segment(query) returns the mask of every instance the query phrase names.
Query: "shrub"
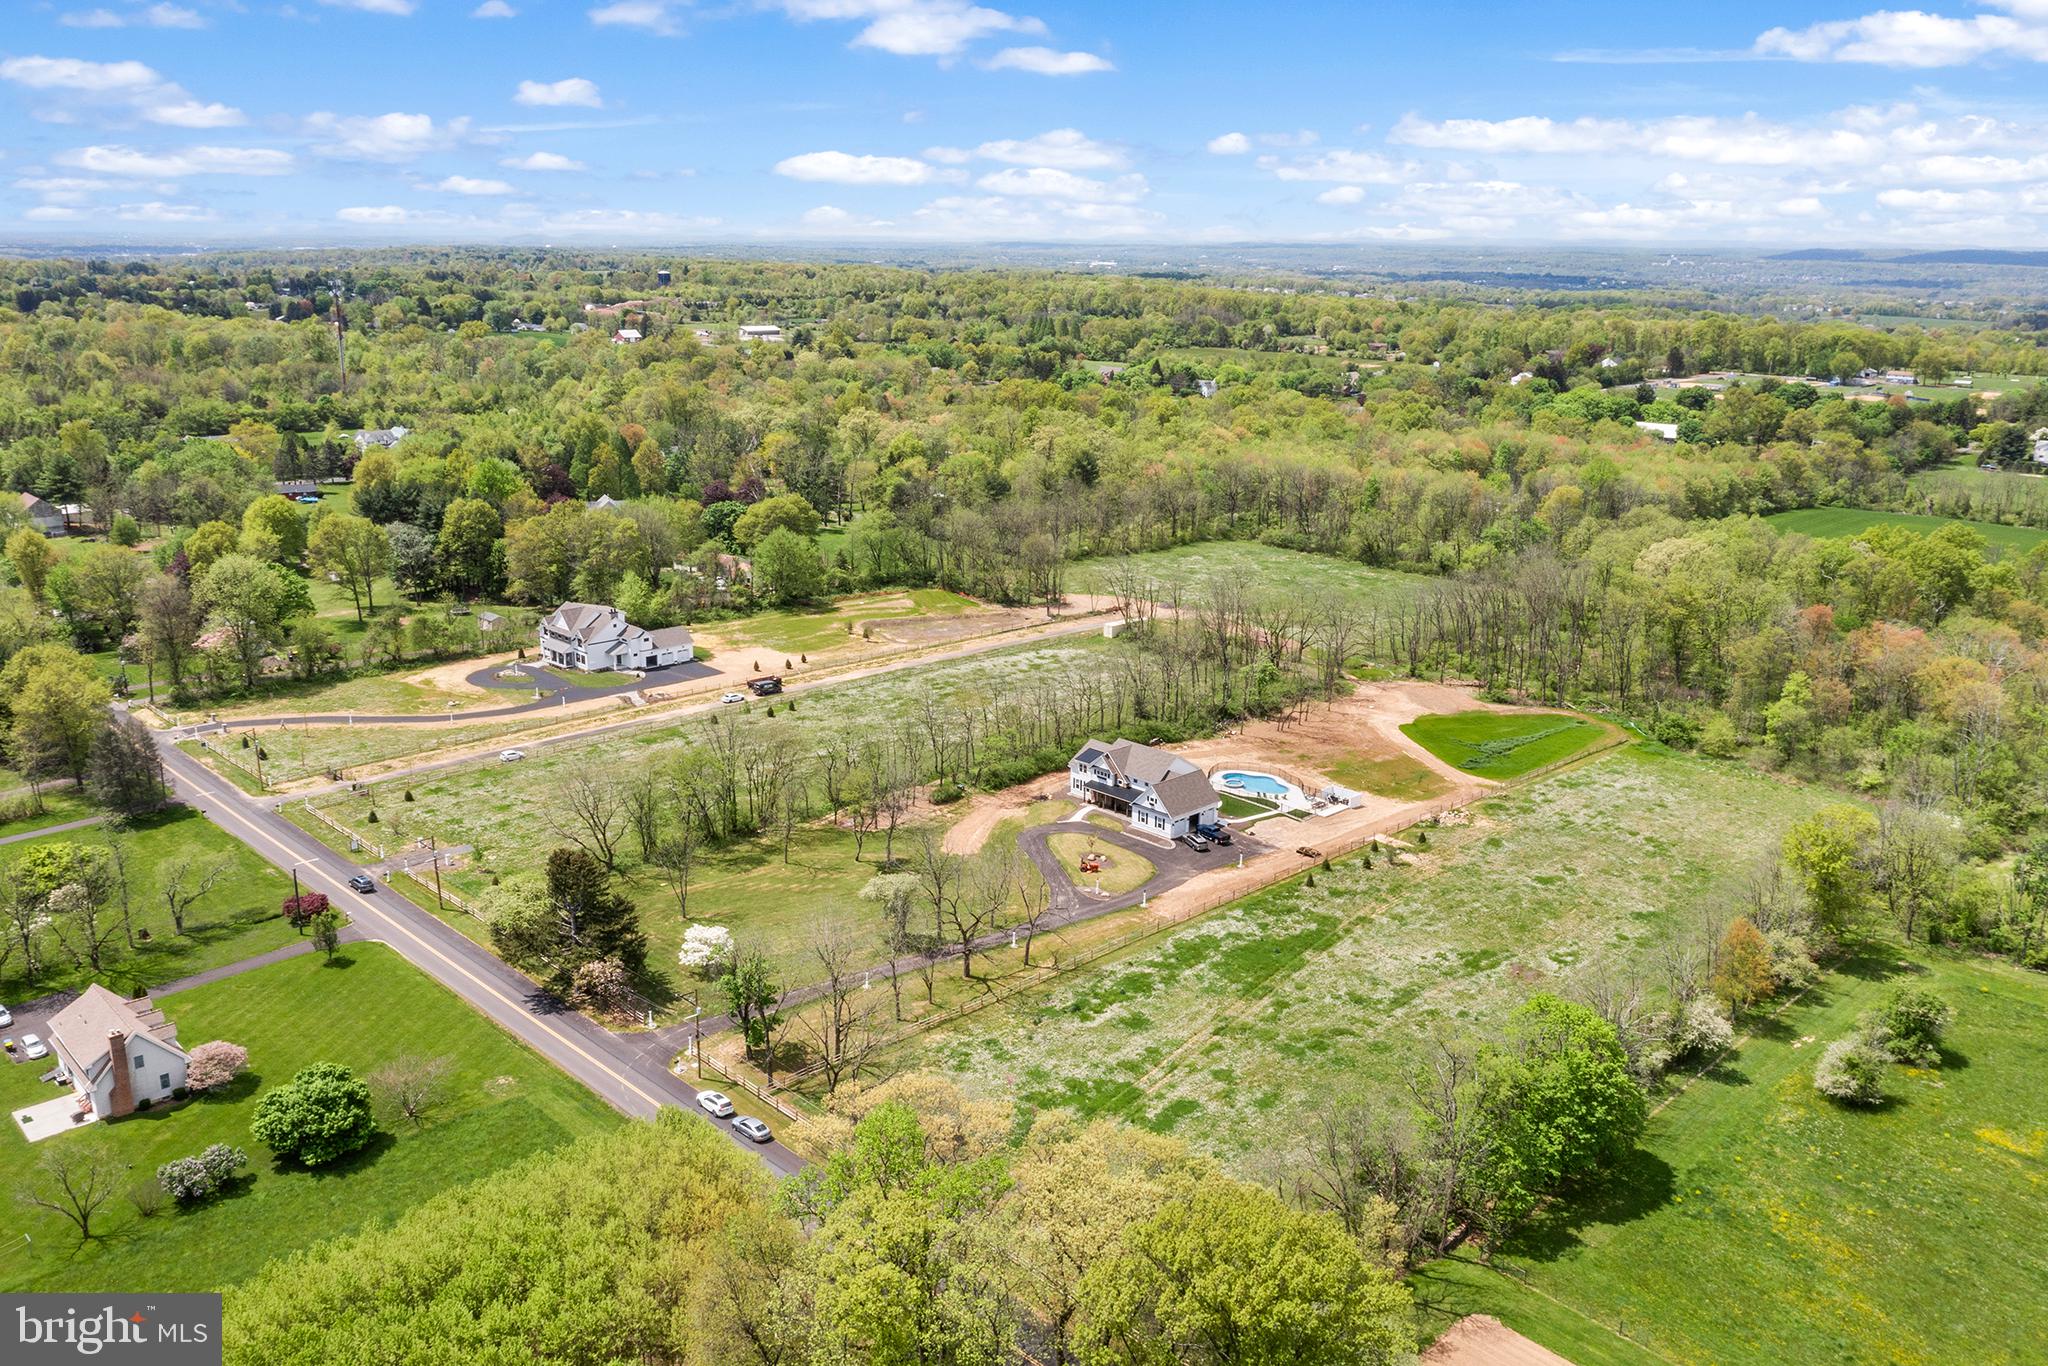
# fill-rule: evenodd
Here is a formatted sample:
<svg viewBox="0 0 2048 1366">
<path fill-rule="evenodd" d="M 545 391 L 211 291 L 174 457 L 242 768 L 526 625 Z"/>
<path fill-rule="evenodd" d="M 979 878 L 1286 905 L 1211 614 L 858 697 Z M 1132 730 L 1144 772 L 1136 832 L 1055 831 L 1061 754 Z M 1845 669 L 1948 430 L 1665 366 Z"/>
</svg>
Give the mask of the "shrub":
<svg viewBox="0 0 2048 1366">
<path fill-rule="evenodd" d="M 409 803 L 415 801 L 414 792 L 410 789 L 405 789 L 403 796 L 403 800 Z"/>
<path fill-rule="evenodd" d="M 1658 718 L 1651 729 L 1652 736 L 1659 742 L 1676 749 L 1691 749 L 1698 745 L 1700 738 L 1700 727 L 1692 717 L 1677 713 L 1666 713 Z"/>
<path fill-rule="evenodd" d="M 240 1148 L 224 1144 L 212 1144 L 197 1155 L 173 1160 L 158 1168 L 157 1181 L 162 1190 L 185 1206 L 201 1203 L 217 1194 L 248 1161 L 246 1152 Z"/>
<path fill-rule="evenodd" d="M 1814 1084 L 1817 1091 L 1839 1102 L 1869 1105 L 1881 1100 L 1886 1055 L 1868 1036 L 1858 1033 L 1829 1045 L 1816 1066 Z"/>
<path fill-rule="evenodd" d="M 329 899 L 324 893 L 308 892 L 296 897 L 286 897 L 282 903 L 282 912 L 294 927 L 301 929 L 329 910 Z"/>
<path fill-rule="evenodd" d="M 1903 984 L 1891 991 L 1872 1024 L 1872 1033 L 1892 1059 L 1922 1066 L 1934 1066 L 1939 1064 L 1941 1038 L 1953 1015 L 1951 1007 L 1939 997 L 1924 989 Z"/>
<path fill-rule="evenodd" d="M 148 1097 L 141 1097 L 135 1101 L 135 1112 L 145 1112 L 152 1108 L 154 1102 L 152 1098 Z"/>
<path fill-rule="evenodd" d="M 128 1192 L 128 1199 L 139 1217 L 146 1219 L 154 1216 L 161 1211 L 168 1197 L 160 1178 L 144 1177 L 131 1182 Z"/>
<path fill-rule="evenodd" d="M 187 1084 L 188 1089 L 203 1091 L 218 1088 L 237 1077 L 247 1064 L 247 1051 L 243 1047 L 226 1041 L 217 1040 L 198 1045 L 188 1053 Z"/>
<path fill-rule="evenodd" d="M 947 805 L 961 800 L 965 794 L 961 787 L 948 783 L 934 788 L 929 799 L 933 805 Z"/>
<path fill-rule="evenodd" d="M 252 1135 L 278 1153 L 310 1167 L 324 1165 L 365 1146 L 376 1133 L 369 1087 L 343 1065 L 318 1062 L 299 1071 L 288 1084 L 274 1089 L 259 1098 L 251 1128 Z"/>
<path fill-rule="evenodd" d="M 1733 722 L 1727 716 L 1716 714 L 1709 717 L 1700 730 L 1697 743 L 1698 750 L 1709 757 L 1718 758 L 1732 758 L 1741 750 L 1740 736 Z"/>
<path fill-rule="evenodd" d="M 182 1101 L 188 1098 L 190 1094 L 190 1087 L 181 1085 L 173 1088 L 172 1093 L 173 1100 Z"/>
<path fill-rule="evenodd" d="M 1733 1025 L 1727 1013 L 1718 1002 L 1703 996 L 1690 1004 L 1679 1021 L 1673 1040 L 1676 1057 L 1704 1057 L 1717 1054 L 1731 1046 L 1734 1039 Z"/>
<path fill-rule="evenodd" d="M 109 530 L 109 541 L 116 546 L 131 547 L 139 543 L 141 535 L 136 519 L 128 513 L 123 512 L 114 515 Z"/>
</svg>

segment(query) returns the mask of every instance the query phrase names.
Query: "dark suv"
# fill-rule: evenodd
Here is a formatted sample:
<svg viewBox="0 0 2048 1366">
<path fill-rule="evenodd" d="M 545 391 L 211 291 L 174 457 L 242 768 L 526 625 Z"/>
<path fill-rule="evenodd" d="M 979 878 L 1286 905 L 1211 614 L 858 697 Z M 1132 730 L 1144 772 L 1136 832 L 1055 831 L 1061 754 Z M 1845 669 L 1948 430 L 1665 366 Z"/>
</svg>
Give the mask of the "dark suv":
<svg viewBox="0 0 2048 1366">
<path fill-rule="evenodd" d="M 369 894 L 375 892 L 375 883 L 368 875 L 358 874 L 349 878 L 348 884 L 352 890 L 362 894 Z"/>
</svg>

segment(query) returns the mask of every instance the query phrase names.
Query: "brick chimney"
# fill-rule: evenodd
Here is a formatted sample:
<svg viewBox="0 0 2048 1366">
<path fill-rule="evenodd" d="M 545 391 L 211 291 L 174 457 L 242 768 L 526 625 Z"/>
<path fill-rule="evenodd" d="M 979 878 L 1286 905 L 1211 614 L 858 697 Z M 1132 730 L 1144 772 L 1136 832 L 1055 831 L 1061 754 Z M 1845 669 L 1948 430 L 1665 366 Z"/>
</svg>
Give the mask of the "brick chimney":
<svg viewBox="0 0 2048 1366">
<path fill-rule="evenodd" d="M 119 1030 L 110 1030 L 108 1036 L 108 1051 L 109 1065 L 112 1070 L 112 1086 L 107 1112 L 102 1118 L 118 1118 L 132 1113 L 134 1109 L 134 1095 L 132 1077 L 132 1065 L 128 1055 L 126 1034 Z"/>
</svg>

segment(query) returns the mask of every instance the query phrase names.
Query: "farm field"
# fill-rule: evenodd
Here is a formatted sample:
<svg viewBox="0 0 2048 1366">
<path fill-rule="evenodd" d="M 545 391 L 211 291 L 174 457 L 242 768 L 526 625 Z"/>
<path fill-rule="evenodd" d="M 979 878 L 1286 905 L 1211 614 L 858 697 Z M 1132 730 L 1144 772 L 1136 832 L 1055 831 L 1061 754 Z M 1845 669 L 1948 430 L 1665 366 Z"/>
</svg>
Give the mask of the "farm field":
<svg viewBox="0 0 2048 1366">
<path fill-rule="evenodd" d="M 1432 754 L 1466 772 L 1493 779 L 1516 777 L 1570 757 L 1608 736 L 1608 728 L 1583 718 L 1557 713 L 1522 714 L 1470 711 L 1423 716 L 1401 726 L 1402 731 Z"/>
<path fill-rule="evenodd" d="M 622 1122 L 601 1102 L 380 944 L 352 944 L 329 966 L 316 953 L 160 999 L 186 1047 L 218 1038 L 240 1043 L 249 1050 L 249 1071 L 217 1096 L 157 1109 L 30 1146 L 10 1120 L 0 1146 L 6 1152 L 4 1184 L 12 1194 L 47 1147 L 103 1137 L 141 1176 L 217 1141 L 242 1146 L 251 1159 L 235 1188 L 215 1202 L 186 1213 L 171 1207 L 145 1221 L 118 1195 L 103 1213 L 105 1231 L 82 1248 L 61 1217 L 6 1201 L 0 1222 L 12 1249 L 0 1258 L 0 1287 L 12 1290 L 108 1289 L 205 1290 L 244 1279 L 266 1261 L 321 1239 L 394 1218 L 424 1198 L 548 1148 Z M 416 1132 L 406 1120 L 380 1116 L 383 1133 L 366 1150 L 318 1173 L 280 1166 L 248 1132 L 258 1095 L 314 1061 L 340 1062 L 364 1076 L 386 1061 L 405 1055 L 452 1058 L 444 1102 Z M 9 1110 L 57 1095 L 31 1064 L 0 1064 L 0 1103 Z"/>
<path fill-rule="evenodd" d="M 1499 1252 L 1493 1272 L 1466 1256 L 1424 1268 L 1415 1284 L 1433 1330 L 1465 1312 L 1488 1312 L 1583 1366 L 1661 1361 L 1777 1362 L 2035 1362 L 2048 1358 L 2048 1256 L 2034 1232 L 2048 1215 L 2048 1156 L 2044 1156 L 2043 1077 L 2048 1077 L 2047 978 L 1994 962 L 1932 955 L 1902 962 L 1897 946 L 1879 945 L 1824 981 L 1656 1115 L 1631 1169 L 1617 1176 L 1607 1204 L 1563 1203 Z M 1913 976 L 1957 1008 L 1944 1066 L 1937 1071 L 1889 1069 L 1887 1104 L 1868 1112 L 1839 1108 L 1811 1088 L 1815 1059 L 1896 981 Z"/>
<path fill-rule="evenodd" d="M 1769 515 L 1765 520 L 1782 532 L 1794 532 L 1820 539 L 1852 537 L 1876 526 L 1892 526 L 1918 532 L 1931 532 L 1949 525 L 1962 525 L 1982 536 L 1996 552 L 2023 554 L 2048 541 L 2048 531 L 2035 528 L 1930 516 L 1847 508 L 1809 508 Z"/>
<path fill-rule="evenodd" d="M 1106 593 L 1115 565 L 1127 562 L 1157 580 L 1177 582 L 1188 590 L 1197 590 L 1215 578 L 1235 579 L 1259 593 L 1303 597 L 1335 592 L 1361 605 L 1401 603 L 1411 600 L 1438 581 L 1430 577 L 1374 568 L 1343 559 L 1284 549 L 1256 542 L 1215 541 L 1112 559 L 1087 560 L 1072 566 L 1065 584 L 1071 592 Z"/>
<path fill-rule="evenodd" d="M 123 830 L 104 824 L 0 847 L 0 874 L 39 845 L 115 844 L 125 857 L 128 874 L 128 904 L 137 938 L 134 947 L 117 931 L 106 949 L 106 969 L 98 978 L 112 990 L 130 992 L 274 949 L 299 937 L 281 917 L 280 902 L 290 894 L 290 879 L 190 808 L 177 807 L 133 821 Z M 19 953 L 0 964 L 0 1001 L 18 1002 L 61 989 L 79 987 L 93 975 L 53 946 L 45 954 L 45 968 L 32 982 L 25 978 Z M 196 871 L 224 859 L 229 872 L 187 912 L 186 934 L 178 935 L 160 890 L 177 865 L 188 865 Z"/>
<path fill-rule="evenodd" d="M 788 655 L 825 651 L 861 641 L 864 626 L 888 636 L 890 624 L 918 619 L 980 615 L 998 618 L 989 629 L 999 629 L 1001 612 L 967 597 L 942 589 L 923 588 L 858 595 L 837 600 L 825 610 L 772 612 L 706 626 L 705 633 L 744 648 L 758 648 Z"/>
<path fill-rule="evenodd" d="M 334 680 L 310 681 L 279 681 L 266 684 L 259 693 L 224 704 L 162 708 L 176 725 L 193 724 L 215 717 L 230 720 L 241 717 L 287 714 L 340 715 L 356 712 L 373 715 L 445 714 L 451 701 L 461 708 L 477 708 L 528 700 L 531 694 L 486 695 L 470 688 L 444 688 L 413 680 L 434 666 L 421 660 L 392 671 Z"/>
<path fill-rule="evenodd" d="M 1788 823 L 1827 802 L 1829 795 L 1645 746 L 1628 746 L 1476 805 L 1471 823 L 1434 829 L 1411 863 L 1344 859 L 1310 886 L 1301 877 L 1273 887 L 1101 965 L 906 1043 L 889 1060 L 897 1070 L 946 1072 L 972 1091 L 1112 1116 L 1171 1131 L 1248 1171 L 1284 1161 L 1312 1132 L 1314 1116 L 1337 1095 L 1383 1093 L 1399 1085 L 1432 1027 L 1478 1028 L 1499 1018 L 1523 996 L 1594 960 L 1646 961 L 1700 913 L 1718 912 Z"/>
<path fill-rule="evenodd" d="M 432 749 L 469 745 L 533 728 L 532 718 L 512 718 L 507 720 L 469 724 L 330 725 L 307 728 L 269 727 L 213 739 L 234 763 L 255 768 L 254 746 L 260 743 L 266 755 L 261 768 L 266 782 L 273 787 L 301 779 L 320 778 L 333 769 L 349 770 L 362 766 L 423 753 Z M 252 747 L 246 750 L 239 747 L 243 734 L 247 734 Z M 193 752 L 193 742 L 181 742 L 181 747 Z M 218 769 L 222 766 L 210 755 L 207 761 Z"/>
</svg>

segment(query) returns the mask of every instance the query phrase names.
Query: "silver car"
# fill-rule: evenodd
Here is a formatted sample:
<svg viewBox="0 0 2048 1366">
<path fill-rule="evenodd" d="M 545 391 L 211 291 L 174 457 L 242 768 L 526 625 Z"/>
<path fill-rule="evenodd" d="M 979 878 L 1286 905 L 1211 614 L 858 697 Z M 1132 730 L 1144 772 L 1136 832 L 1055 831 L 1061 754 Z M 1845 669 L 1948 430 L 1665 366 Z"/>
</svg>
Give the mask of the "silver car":
<svg viewBox="0 0 2048 1366">
<path fill-rule="evenodd" d="M 766 1123 L 754 1117 L 742 1115 L 735 1118 L 731 1126 L 734 1132 L 756 1143 L 766 1143 L 772 1140 L 772 1131 Z"/>
</svg>

